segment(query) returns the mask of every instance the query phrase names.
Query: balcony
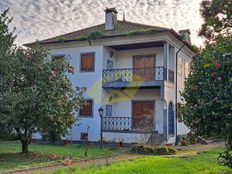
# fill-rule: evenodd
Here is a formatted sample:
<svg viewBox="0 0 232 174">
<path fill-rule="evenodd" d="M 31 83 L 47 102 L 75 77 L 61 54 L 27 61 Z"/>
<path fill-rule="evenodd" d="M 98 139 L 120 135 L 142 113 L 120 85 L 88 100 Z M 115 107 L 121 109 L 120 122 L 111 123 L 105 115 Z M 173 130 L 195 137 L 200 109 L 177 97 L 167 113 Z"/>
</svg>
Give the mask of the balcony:
<svg viewBox="0 0 232 174">
<path fill-rule="evenodd" d="M 149 118 L 143 119 L 139 118 L 127 117 L 102 117 L 102 131 L 105 132 L 152 132 L 150 131 L 154 132 L 155 129 L 153 120 Z"/>
<path fill-rule="evenodd" d="M 140 87 L 138 88 L 145 87 L 159 87 L 163 85 L 163 81 L 166 80 L 167 74 L 167 69 L 164 67 L 155 67 L 151 68 L 136 68 L 116 69 L 107 69 L 103 70 L 103 88 L 119 89 L 127 87 Z M 169 70 L 168 72 L 171 78 L 168 79 L 173 82 L 173 76 L 172 78 L 173 71 Z"/>
</svg>

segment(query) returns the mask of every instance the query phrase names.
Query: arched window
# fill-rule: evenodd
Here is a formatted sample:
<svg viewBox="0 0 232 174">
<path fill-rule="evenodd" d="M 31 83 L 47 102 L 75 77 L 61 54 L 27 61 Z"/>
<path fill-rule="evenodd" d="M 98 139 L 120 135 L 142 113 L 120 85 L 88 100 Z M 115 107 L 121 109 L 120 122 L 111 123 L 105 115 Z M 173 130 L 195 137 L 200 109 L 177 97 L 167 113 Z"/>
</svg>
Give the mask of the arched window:
<svg viewBox="0 0 232 174">
<path fill-rule="evenodd" d="M 168 131 L 169 135 L 172 134 L 174 134 L 174 122 L 175 124 L 174 117 L 174 109 L 173 104 L 174 103 L 170 102 L 168 108 Z"/>
</svg>

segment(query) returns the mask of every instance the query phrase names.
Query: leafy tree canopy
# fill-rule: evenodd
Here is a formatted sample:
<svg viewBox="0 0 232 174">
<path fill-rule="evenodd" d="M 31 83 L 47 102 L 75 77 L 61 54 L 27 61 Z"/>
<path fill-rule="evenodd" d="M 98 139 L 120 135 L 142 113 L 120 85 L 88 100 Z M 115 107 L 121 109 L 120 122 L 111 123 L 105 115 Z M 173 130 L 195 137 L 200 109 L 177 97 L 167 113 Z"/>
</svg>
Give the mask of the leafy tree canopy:
<svg viewBox="0 0 232 174">
<path fill-rule="evenodd" d="M 19 47 L 13 46 L 14 37 L 12 32 L 9 33 L 8 26 L 11 21 L 7 16 L 7 10 L 1 14 L 0 21 L 0 72 L 1 76 L 0 87 L 1 91 L 0 96 L 0 117 L 1 123 L 10 126 L 16 132 L 20 139 L 22 144 L 22 153 L 28 153 L 28 144 L 30 144 L 33 133 L 40 133 L 60 137 L 65 135 L 67 131 L 75 122 L 75 111 L 79 111 L 83 104 L 83 94 L 86 89 L 78 87 L 74 88 L 67 76 L 70 73 L 74 73 L 74 69 L 67 58 L 54 60 L 51 61 L 47 52 L 37 45 L 30 49 L 24 49 Z"/>
<path fill-rule="evenodd" d="M 185 124 L 197 135 L 207 137 L 218 137 L 222 138 L 226 141 L 227 149 L 226 153 L 228 152 L 230 160 L 232 159 L 232 90 L 232 36 L 225 38 L 221 37 L 217 38 L 215 43 L 211 44 L 207 44 L 206 48 L 200 53 L 196 57 L 192 64 L 191 69 L 191 74 L 185 83 L 185 89 L 181 94 L 184 100 L 183 103 L 184 103 L 180 111 L 180 115 L 183 119 Z M 232 167 L 232 163 L 230 163 L 229 167 Z"/>
<path fill-rule="evenodd" d="M 213 40 L 214 39 L 219 35 L 227 35 L 232 32 L 232 1 L 230 0 L 203 0 L 201 4 L 201 8 L 200 11 L 202 16 L 204 20 L 204 23 L 199 33 L 199 35 L 204 37 L 209 40 Z"/>
</svg>

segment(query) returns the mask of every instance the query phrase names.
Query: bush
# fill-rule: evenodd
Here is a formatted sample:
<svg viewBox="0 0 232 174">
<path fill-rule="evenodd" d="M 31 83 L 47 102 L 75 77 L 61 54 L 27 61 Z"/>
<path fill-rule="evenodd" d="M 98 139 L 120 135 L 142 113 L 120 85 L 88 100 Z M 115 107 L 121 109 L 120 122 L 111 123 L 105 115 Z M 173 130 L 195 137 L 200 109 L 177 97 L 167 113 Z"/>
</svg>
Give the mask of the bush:
<svg viewBox="0 0 232 174">
<path fill-rule="evenodd" d="M 0 134 L 0 141 L 8 141 L 15 140 L 19 140 L 19 136 L 18 138 L 17 134 L 13 133 L 10 133 L 6 131 L 2 132 Z"/>
<path fill-rule="evenodd" d="M 176 154 L 176 150 L 172 147 L 168 146 L 160 146 L 144 145 L 136 145 L 132 147 L 131 150 L 132 153 L 142 154 L 151 155 L 171 155 Z"/>
</svg>

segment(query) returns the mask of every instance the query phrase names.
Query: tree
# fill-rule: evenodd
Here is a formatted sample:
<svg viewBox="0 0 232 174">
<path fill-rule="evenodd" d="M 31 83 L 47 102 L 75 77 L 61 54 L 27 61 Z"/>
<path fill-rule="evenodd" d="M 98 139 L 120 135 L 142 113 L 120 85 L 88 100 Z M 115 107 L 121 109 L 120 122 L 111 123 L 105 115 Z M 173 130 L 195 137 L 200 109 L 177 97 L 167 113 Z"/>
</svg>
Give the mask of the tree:
<svg viewBox="0 0 232 174">
<path fill-rule="evenodd" d="M 184 122 L 196 135 L 206 137 L 219 137 L 224 139 L 226 143 L 226 149 L 224 154 L 220 158 L 222 162 L 232 168 L 232 162 L 231 164 L 232 156 L 232 107 L 232 36 L 226 38 L 220 37 L 216 39 L 215 43 L 211 44 L 207 44 L 205 49 L 195 57 L 197 58 L 192 62 L 191 70 L 191 74 L 185 83 L 185 87 L 183 92 L 181 94 L 183 98 L 183 104 L 180 110 L 180 115 Z"/>
<path fill-rule="evenodd" d="M 67 76 L 68 73 L 74 73 L 74 69 L 71 65 L 67 58 L 54 60 L 50 60 L 47 52 L 37 45 L 30 49 L 24 49 L 19 47 L 13 46 L 13 42 L 14 38 L 12 33 L 8 32 L 8 25 L 11 20 L 6 17 L 7 11 L 6 11 L 1 15 L 0 22 L 0 37 L 1 47 L 0 51 L 1 73 L 1 79 L 0 87 L 1 91 L 0 96 L 0 119 L 2 124 L 7 124 L 17 133 L 22 145 L 22 153 L 28 153 L 28 145 L 30 144 L 33 133 L 38 133 L 51 135 L 59 137 L 64 136 L 69 128 L 76 122 L 75 111 L 79 111 L 84 103 L 83 93 L 86 89 L 77 87 L 75 89 Z"/>
<path fill-rule="evenodd" d="M 210 40 L 214 40 L 218 35 L 227 35 L 232 32 L 232 1 L 228 0 L 203 0 L 201 3 L 201 7 L 200 11 L 202 16 L 204 20 L 204 24 L 203 24 L 199 33 L 199 35 L 204 37 L 210 41 Z"/>
</svg>

